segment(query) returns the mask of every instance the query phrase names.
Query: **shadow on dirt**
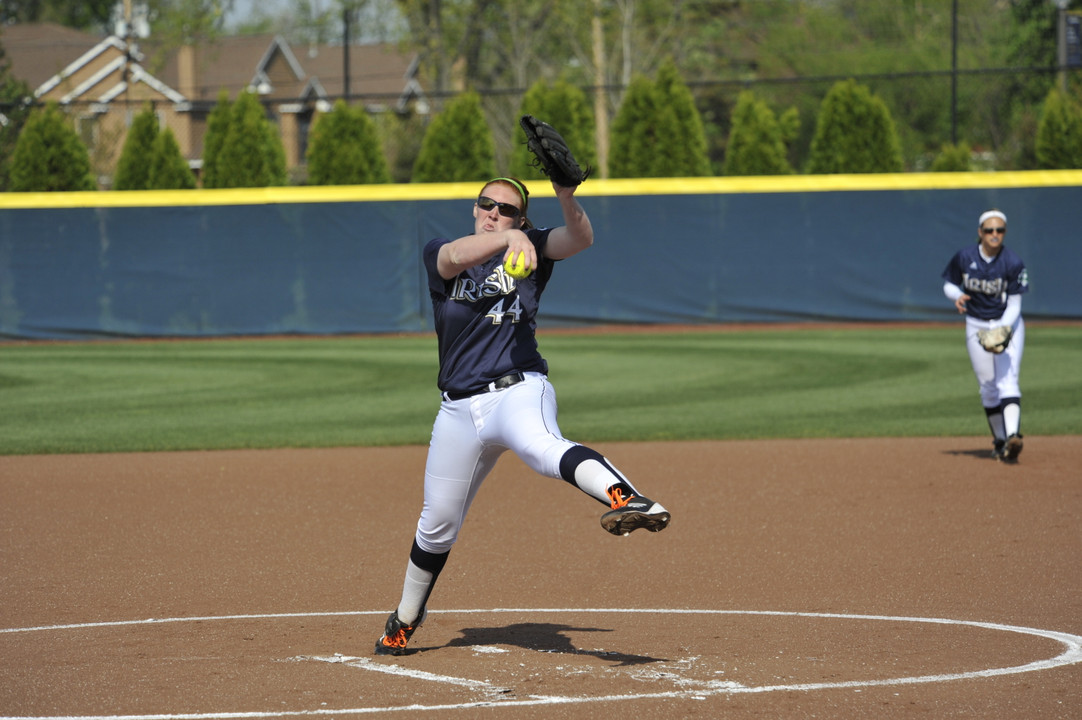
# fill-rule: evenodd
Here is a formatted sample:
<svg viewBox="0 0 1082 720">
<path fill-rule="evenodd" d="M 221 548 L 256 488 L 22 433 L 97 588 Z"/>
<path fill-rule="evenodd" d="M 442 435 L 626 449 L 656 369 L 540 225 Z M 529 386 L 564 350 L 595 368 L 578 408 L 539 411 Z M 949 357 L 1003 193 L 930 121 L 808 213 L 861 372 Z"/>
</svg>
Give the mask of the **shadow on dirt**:
<svg viewBox="0 0 1082 720">
<path fill-rule="evenodd" d="M 585 650 L 576 647 L 565 633 L 570 632 L 581 633 L 585 632 L 602 633 L 612 632 L 611 628 L 576 627 L 562 624 L 542 623 L 518 623 L 499 627 L 467 628 L 461 629 L 462 636 L 447 643 L 446 647 L 492 646 L 509 645 L 538 652 L 591 656 L 622 666 L 638 665 L 664 661 L 664 659 L 623 653 L 609 650 Z"/>
<path fill-rule="evenodd" d="M 976 449 L 960 449 L 942 450 L 943 454 L 955 456 L 967 456 L 994 461 L 995 459 L 992 455 L 991 443 L 988 448 Z"/>
</svg>

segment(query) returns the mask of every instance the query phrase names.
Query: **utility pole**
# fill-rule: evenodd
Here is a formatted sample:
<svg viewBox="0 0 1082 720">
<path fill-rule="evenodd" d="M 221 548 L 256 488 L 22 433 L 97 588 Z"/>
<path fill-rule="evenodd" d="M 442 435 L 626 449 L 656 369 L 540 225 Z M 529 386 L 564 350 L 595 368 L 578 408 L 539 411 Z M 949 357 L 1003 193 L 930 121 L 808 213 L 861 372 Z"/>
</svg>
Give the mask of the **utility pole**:
<svg viewBox="0 0 1082 720">
<path fill-rule="evenodd" d="M 352 11 L 348 0 L 342 3 L 343 11 L 343 71 L 344 87 L 343 94 L 345 102 L 348 104 L 350 100 L 350 39 L 351 19 Z"/>
<path fill-rule="evenodd" d="M 132 30 L 132 0 L 124 0 L 123 5 L 124 10 L 123 25 L 124 32 L 122 39 L 124 46 L 125 60 L 122 72 L 122 82 L 124 83 L 123 98 L 126 105 L 129 99 L 130 71 L 130 66 L 132 58 L 131 40 Z"/>
<path fill-rule="evenodd" d="M 1067 34 L 1066 11 L 1069 4 L 1069 0 L 1056 0 L 1057 11 L 1057 73 L 1061 91 L 1066 94 L 1067 88 L 1067 76 L 1066 72 L 1067 60 Z"/>
<path fill-rule="evenodd" d="M 957 81 L 958 77 L 957 56 L 958 34 L 958 0 L 953 0 L 952 5 L 952 59 L 951 88 L 951 142 L 952 146 L 957 146 Z"/>
<path fill-rule="evenodd" d="M 595 119 L 595 132 L 598 156 L 599 174 L 602 179 L 608 178 L 609 126 L 607 108 L 607 96 L 605 84 L 605 62 L 604 45 L 601 18 L 601 0 L 594 0 L 594 12 L 592 20 L 592 30 L 593 58 L 595 69 L 595 90 L 594 97 Z"/>
</svg>

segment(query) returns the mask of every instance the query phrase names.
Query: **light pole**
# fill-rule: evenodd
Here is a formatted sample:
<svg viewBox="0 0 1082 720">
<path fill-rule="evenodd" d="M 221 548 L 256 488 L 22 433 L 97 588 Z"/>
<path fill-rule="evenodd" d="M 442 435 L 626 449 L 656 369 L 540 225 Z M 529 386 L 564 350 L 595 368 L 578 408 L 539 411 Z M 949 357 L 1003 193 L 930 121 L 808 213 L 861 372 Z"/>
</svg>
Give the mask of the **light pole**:
<svg viewBox="0 0 1082 720">
<path fill-rule="evenodd" d="M 957 146 L 957 61 L 958 23 L 958 0 L 952 0 L 952 29 L 951 52 L 952 73 L 951 74 L 951 142 L 952 146 Z"/>
<path fill-rule="evenodd" d="M 1054 0 L 1058 10 L 1057 17 L 1057 72 L 1061 90 L 1065 94 L 1067 89 L 1066 76 L 1067 54 L 1066 19 L 1066 11 L 1070 0 Z"/>
</svg>

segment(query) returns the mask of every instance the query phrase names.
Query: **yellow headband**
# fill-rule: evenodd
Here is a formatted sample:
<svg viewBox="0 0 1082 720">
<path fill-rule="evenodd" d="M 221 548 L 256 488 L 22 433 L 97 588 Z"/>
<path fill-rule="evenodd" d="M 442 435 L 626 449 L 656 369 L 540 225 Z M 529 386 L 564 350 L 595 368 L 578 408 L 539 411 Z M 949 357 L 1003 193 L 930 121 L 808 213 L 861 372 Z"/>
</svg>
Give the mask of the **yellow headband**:
<svg viewBox="0 0 1082 720">
<path fill-rule="evenodd" d="M 524 217 L 528 208 L 528 192 L 522 183 L 512 178 L 506 177 L 497 177 L 489 181 L 486 185 L 499 181 L 507 182 L 513 186 L 519 193 L 524 202 L 523 213 Z"/>
</svg>

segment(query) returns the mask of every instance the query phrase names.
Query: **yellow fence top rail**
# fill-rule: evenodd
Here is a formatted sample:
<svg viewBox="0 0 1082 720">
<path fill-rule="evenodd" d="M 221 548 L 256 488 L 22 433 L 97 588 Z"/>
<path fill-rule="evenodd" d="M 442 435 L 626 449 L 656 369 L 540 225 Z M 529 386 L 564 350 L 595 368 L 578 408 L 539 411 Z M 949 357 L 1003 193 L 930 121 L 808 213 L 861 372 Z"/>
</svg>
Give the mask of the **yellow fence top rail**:
<svg viewBox="0 0 1082 720">
<path fill-rule="evenodd" d="M 1041 171 L 835 175 L 799 175 L 781 176 L 590 180 L 578 190 L 580 196 L 605 196 L 820 192 L 833 192 L 1045 187 L 1082 187 L 1082 170 L 1049 170 Z M 471 199 L 481 186 L 479 182 L 446 183 L 285 187 L 173 191 L 118 191 L 50 193 L 0 193 L 0 209 L 21 209 L 254 205 L 304 203 L 440 200 Z M 534 180 L 529 183 L 532 197 L 552 196 L 551 186 L 546 181 Z"/>
</svg>

